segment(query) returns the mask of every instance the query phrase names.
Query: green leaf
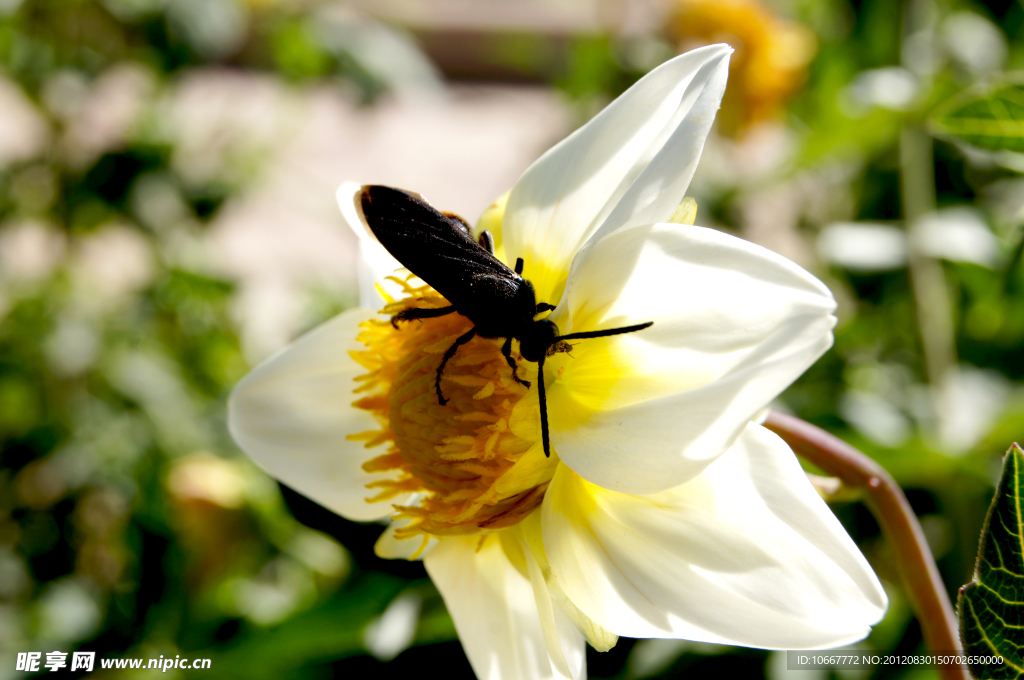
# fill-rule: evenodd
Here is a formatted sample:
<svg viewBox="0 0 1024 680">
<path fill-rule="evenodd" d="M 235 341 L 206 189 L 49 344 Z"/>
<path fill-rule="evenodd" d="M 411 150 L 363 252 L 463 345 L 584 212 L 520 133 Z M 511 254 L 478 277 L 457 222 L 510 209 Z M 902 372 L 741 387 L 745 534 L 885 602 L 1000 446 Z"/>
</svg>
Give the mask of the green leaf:
<svg viewBox="0 0 1024 680">
<path fill-rule="evenodd" d="M 1005 455 L 1002 474 L 982 530 L 981 541 L 973 581 L 961 588 L 958 602 L 961 636 L 966 654 L 983 656 L 1000 655 L 1005 661 L 1004 665 L 979 664 L 969 666 L 974 677 L 998 680 L 1024 678 L 1024 511 L 1024 451 L 1015 443 Z"/>
<path fill-rule="evenodd" d="M 985 150 L 1024 153 L 1024 83 L 1019 82 L 1005 83 L 980 89 L 971 88 L 950 99 L 933 113 L 929 122 L 931 132 L 939 136 L 950 137 Z"/>
</svg>

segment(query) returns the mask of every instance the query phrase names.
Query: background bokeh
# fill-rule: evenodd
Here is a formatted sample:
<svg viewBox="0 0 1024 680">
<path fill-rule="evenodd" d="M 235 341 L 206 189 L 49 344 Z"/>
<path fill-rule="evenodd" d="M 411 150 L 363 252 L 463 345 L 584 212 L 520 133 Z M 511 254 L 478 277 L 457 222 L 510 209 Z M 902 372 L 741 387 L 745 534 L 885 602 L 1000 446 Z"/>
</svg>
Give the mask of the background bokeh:
<svg viewBox="0 0 1024 680">
<path fill-rule="evenodd" d="M 242 678 L 403 677 L 425 672 L 472 678 L 442 602 L 420 564 L 379 560 L 371 550 L 381 526 L 349 523 L 266 476 L 241 454 L 225 430 L 225 396 L 250 366 L 355 301 L 354 244 L 334 205 L 333 188 L 346 179 L 412 189 L 473 221 L 541 153 L 650 69 L 681 50 L 724 40 L 736 47 L 727 98 L 691 189 L 699 204 L 698 221 L 782 252 L 827 281 L 840 303 L 835 347 L 774 404 L 826 428 L 878 459 L 899 480 L 920 518 L 950 593 L 970 580 L 981 523 L 1005 449 L 1024 435 L 1023 155 L 980 151 L 929 136 L 923 122 L 934 106 L 964 88 L 1024 68 L 1024 3 L 1019 0 L 293 0 L 0 0 L 0 680 L 26 675 L 14 670 L 17 651 L 96 650 L 98 657 L 210 656 L 212 669 L 163 677 Z M 685 642 L 622 640 L 612 652 L 588 656 L 592 678 L 697 677 L 726 669 L 737 677 L 859 680 L 866 673 L 785 671 L 785 654 Z M 859 647 L 906 653 L 921 649 L 921 636 L 876 523 L 862 503 L 833 506 L 884 582 L 892 602 L 886 618 Z M 873 678 L 935 677 L 930 668 L 876 668 Z M 96 670 L 94 677 L 148 673 Z"/>
</svg>

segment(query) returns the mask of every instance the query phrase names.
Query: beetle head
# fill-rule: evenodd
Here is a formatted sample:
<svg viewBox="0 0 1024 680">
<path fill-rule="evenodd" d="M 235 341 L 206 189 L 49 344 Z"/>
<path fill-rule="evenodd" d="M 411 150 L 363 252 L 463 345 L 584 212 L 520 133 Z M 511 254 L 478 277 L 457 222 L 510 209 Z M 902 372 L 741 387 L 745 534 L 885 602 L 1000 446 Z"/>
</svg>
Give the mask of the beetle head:
<svg viewBox="0 0 1024 680">
<path fill-rule="evenodd" d="M 519 338 L 520 342 L 520 352 L 523 360 L 536 362 L 542 357 L 550 354 L 549 349 L 557 343 L 556 339 L 560 333 L 556 323 L 543 319 L 528 324 Z"/>
</svg>

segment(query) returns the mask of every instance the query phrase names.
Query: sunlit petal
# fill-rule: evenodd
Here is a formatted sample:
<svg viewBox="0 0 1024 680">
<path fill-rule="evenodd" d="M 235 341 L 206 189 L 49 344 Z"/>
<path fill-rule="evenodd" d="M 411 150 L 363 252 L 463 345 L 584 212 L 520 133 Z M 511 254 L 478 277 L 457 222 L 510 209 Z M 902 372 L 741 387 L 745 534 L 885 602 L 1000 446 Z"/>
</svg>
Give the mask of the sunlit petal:
<svg viewBox="0 0 1024 680">
<path fill-rule="evenodd" d="M 885 611 L 886 597 L 874 574 L 845 531 L 808 482 L 794 455 L 777 436 L 751 423 L 731 449 L 691 482 L 663 493 L 636 497 L 594 486 L 562 466 L 546 495 L 543 510 L 544 543 L 554 576 L 571 600 L 597 623 L 621 635 L 636 637 L 677 637 L 701 641 L 779 649 L 827 648 L 863 639 Z"/>
<path fill-rule="evenodd" d="M 731 47 L 714 45 L 689 52 L 656 68 L 584 126 L 542 156 L 524 174 L 512 191 L 503 222 L 503 242 L 510 261 L 522 256 L 526 264 L 524 275 L 535 285 L 539 301 L 557 303 L 573 255 L 599 228 L 605 233 L 627 223 L 667 221 L 685 193 L 698 161 L 707 135 L 724 92 Z"/>
<path fill-rule="evenodd" d="M 372 316 L 366 310 L 356 309 L 342 314 L 314 330 L 249 373 L 234 389 L 228 403 L 228 425 L 234 439 L 247 454 L 277 479 L 333 511 L 350 519 L 363 521 L 382 518 L 394 512 L 391 503 L 402 503 L 405 497 L 372 504 L 366 500 L 379 493 L 364 486 L 374 481 L 393 477 L 394 473 L 368 474 L 362 470 L 363 463 L 383 452 L 381 448 L 366 449 L 363 441 L 349 441 L 347 435 L 378 429 L 378 424 L 369 413 L 351 407 L 356 398 L 354 377 L 366 372 L 349 354 L 349 350 L 361 350 L 365 347 L 356 340 L 358 324 Z"/>
<path fill-rule="evenodd" d="M 653 321 L 651 328 L 615 337 L 579 340 L 570 354 L 557 354 L 548 360 L 548 409 L 553 446 L 563 461 L 594 484 L 631 493 L 653 493 L 684 483 L 727 448 L 748 422 L 831 345 L 835 303 L 827 287 L 801 268 L 773 252 L 718 231 L 684 225 L 658 224 L 625 228 L 588 245 L 575 260 L 565 298 L 551 318 L 566 332 L 581 332 Z"/>
<path fill-rule="evenodd" d="M 522 544 L 528 574 L 532 584 L 549 650 L 553 659 L 557 656 L 564 658 L 566 650 L 575 649 L 570 645 L 563 644 L 560 640 L 574 640 L 577 633 L 582 633 L 587 642 L 598 651 L 606 652 L 616 645 L 618 636 L 598 625 L 575 606 L 554 580 L 543 544 L 541 512 L 534 512 L 515 527 Z"/>
<path fill-rule="evenodd" d="M 480 680 L 530 680 L 558 678 L 577 680 L 586 676 L 583 636 L 566 630 L 564 620 L 557 621 L 558 630 L 567 634 L 560 639 L 564 647 L 562 663 L 555 663 L 550 657 L 533 588 L 526 572 L 525 558 L 517 539 L 494 533 L 485 537 L 444 538 L 424 560 L 428 572 L 443 596 L 471 665 Z M 551 610 L 549 601 L 546 608 L 551 617 L 561 617 L 560 612 Z M 571 673 L 560 672 L 567 664 Z"/>
<path fill-rule="evenodd" d="M 377 240 L 367 226 L 357 205 L 361 185 L 354 182 L 345 182 L 336 190 L 336 198 L 346 224 L 357 237 L 359 250 L 357 264 L 360 304 L 364 308 L 377 310 L 382 306 L 382 298 L 376 287 L 381 286 L 385 291 L 393 296 L 400 296 L 400 287 L 385 278 L 393 275 L 404 267 Z"/>
</svg>

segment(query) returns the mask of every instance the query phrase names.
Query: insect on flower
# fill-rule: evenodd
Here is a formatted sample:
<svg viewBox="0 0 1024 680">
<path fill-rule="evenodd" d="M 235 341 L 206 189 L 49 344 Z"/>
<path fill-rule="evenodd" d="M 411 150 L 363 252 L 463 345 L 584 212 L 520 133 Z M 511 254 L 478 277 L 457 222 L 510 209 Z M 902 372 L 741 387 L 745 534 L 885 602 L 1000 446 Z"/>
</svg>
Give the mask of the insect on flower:
<svg viewBox="0 0 1024 680">
<path fill-rule="evenodd" d="M 524 259 L 517 258 L 514 272 L 494 256 L 493 236 L 485 230 L 475 242 L 468 227 L 460 218 L 440 213 L 423 200 L 407 192 L 385 186 L 364 186 L 358 199 L 366 222 L 382 245 L 406 267 L 450 301 L 451 305 L 438 308 L 417 307 L 406 309 L 392 316 L 391 322 L 397 328 L 400 321 L 433 318 L 459 312 L 474 322 L 474 327 L 457 338 L 444 354 L 436 371 L 435 389 L 440 405 L 448 403 L 442 394 L 441 380 L 444 369 L 460 347 L 477 336 L 485 338 L 506 338 L 501 351 L 512 372 L 513 379 L 527 388 L 532 384 L 517 376 L 517 364 L 511 354 L 513 338 L 519 340 L 521 358 L 538 364 L 538 392 L 544 457 L 551 457 L 543 371 L 545 358 L 559 352 L 568 352 L 572 346 L 568 341 L 611 336 L 639 331 L 652 326 L 652 322 L 601 330 L 560 335 L 557 325 L 548 319 L 535 320 L 536 315 L 553 310 L 556 306 L 545 302 L 537 303 L 533 285 L 523 277 Z"/>
<path fill-rule="evenodd" d="M 373 549 L 383 558 L 420 559 L 442 595 L 471 664 L 480 680 L 584 680 L 587 644 L 606 652 L 622 637 L 676 638 L 778 649 L 830 648 L 862 639 L 886 609 L 885 593 L 864 557 L 817 493 L 786 443 L 755 422 L 758 413 L 831 346 L 835 301 L 825 284 L 776 253 L 716 230 L 694 226 L 695 204 L 686 193 L 725 89 L 730 48 L 719 45 L 694 50 L 657 67 L 596 117 L 538 159 L 474 226 L 435 210 L 413 193 L 348 181 L 336 193 L 343 218 L 359 240 L 360 305 L 324 323 L 254 369 L 236 386 L 228 403 L 228 426 L 239 446 L 276 478 L 342 516 L 357 521 L 390 520 Z"/>
</svg>

